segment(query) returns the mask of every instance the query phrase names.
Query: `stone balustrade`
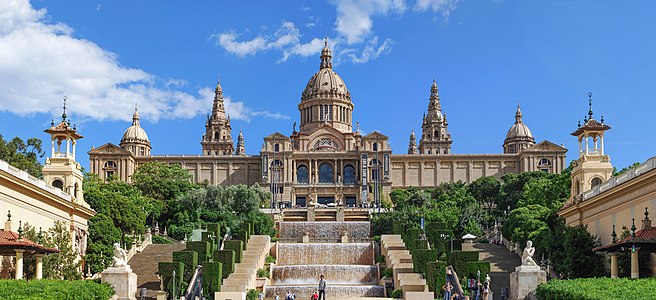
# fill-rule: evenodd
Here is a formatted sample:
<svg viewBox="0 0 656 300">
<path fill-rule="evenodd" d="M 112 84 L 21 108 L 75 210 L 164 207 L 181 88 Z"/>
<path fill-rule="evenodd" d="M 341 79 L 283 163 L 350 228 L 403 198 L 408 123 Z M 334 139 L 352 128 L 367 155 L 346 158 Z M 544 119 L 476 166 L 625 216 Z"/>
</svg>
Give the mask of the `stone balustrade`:
<svg viewBox="0 0 656 300">
<path fill-rule="evenodd" d="M 236 264 L 234 272 L 227 277 L 223 282 L 220 292 L 215 292 L 215 299 L 219 300 L 236 299 L 244 299 L 247 291 L 256 287 L 256 278 L 258 269 L 263 268 L 265 263 L 266 257 L 271 247 L 270 237 L 265 235 L 252 235 L 247 244 L 247 250 L 244 251 L 241 262 Z"/>
</svg>

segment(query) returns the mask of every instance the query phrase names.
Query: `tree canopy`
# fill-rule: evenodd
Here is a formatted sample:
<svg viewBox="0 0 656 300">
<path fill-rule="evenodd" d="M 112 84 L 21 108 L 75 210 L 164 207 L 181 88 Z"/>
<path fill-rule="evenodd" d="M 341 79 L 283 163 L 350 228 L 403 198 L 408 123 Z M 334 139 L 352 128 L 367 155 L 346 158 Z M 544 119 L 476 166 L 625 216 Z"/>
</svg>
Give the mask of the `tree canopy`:
<svg viewBox="0 0 656 300">
<path fill-rule="evenodd" d="M 37 138 L 29 138 L 25 141 L 18 137 L 14 137 L 11 141 L 4 140 L 2 135 L 0 133 L 0 160 L 4 160 L 13 166 L 29 173 L 29 174 L 38 178 L 42 178 L 42 166 L 38 159 L 43 157 L 45 153 L 42 149 L 42 141 Z"/>
</svg>

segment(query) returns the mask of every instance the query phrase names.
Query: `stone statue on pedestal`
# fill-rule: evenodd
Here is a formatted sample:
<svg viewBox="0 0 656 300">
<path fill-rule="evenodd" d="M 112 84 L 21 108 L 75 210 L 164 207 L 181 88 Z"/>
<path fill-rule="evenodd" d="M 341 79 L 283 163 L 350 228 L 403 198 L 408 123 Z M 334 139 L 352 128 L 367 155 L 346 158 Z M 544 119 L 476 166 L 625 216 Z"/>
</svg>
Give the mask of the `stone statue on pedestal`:
<svg viewBox="0 0 656 300">
<path fill-rule="evenodd" d="M 510 278 L 510 300 L 521 300 L 530 293 L 536 290 L 539 284 L 546 282 L 546 272 L 540 269 L 540 268 L 533 259 L 535 252 L 532 241 L 528 241 L 521 257 L 522 266 L 517 266 L 515 272 L 511 273 Z"/>
<path fill-rule="evenodd" d="M 119 244 L 115 243 L 114 245 L 112 267 L 108 268 L 101 273 L 101 280 L 107 283 L 113 287 L 115 291 L 115 298 L 111 299 L 124 300 L 136 300 L 137 282 L 137 275 L 133 273 L 130 267 L 127 263 L 127 254 L 125 250 L 121 248 Z"/>
<path fill-rule="evenodd" d="M 127 255 L 125 251 L 125 250 L 120 247 L 119 243 L 114 243 L 113 258 L 113 262 L 111 266 L 120 268 L 128 266 L 127 265 Z"/>
<path fill-rule="evenodd" d="M 533 247 L 532 246 L 532 241 L 528 240 L 527 243 L 526 247 L 523 252 L 522 259 L 522 265 L 525 266 L 537 266 L 537 264 L 532 258 L 535 252 L 535 248 Z"/>
</svg>

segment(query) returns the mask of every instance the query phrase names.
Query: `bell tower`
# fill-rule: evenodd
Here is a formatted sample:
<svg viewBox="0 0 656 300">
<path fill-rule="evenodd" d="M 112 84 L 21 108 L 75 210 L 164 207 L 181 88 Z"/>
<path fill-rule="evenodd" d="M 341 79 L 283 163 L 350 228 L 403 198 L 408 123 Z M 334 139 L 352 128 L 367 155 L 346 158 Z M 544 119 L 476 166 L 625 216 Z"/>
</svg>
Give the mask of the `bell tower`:
<svg viewBox="0 0 656 300">
<path fill-rule="evenodd" d="M 570 134 L 578 138 L 579 146 L 579 155 L 578 159 L 574 161 L 574 166 L 571 173 L 572 183 L 570 197 L 570 201 L 574 201 L 580 195 L 584 192 L 593 188 L 610 179 L 613 171 L 613 167 L 610 162 L 610 157 L 604 151 L 604 135 L 611 127 L 605 124 L 603 115 L 599 122 L 593 118 L 592 103 L 592 93 L 589 93 L 589 110 L 588 114 L 583 121 L 583 125 L 579 122 L 577 130 Z"/>
<path fill-rule="evenodd" d="M 75 160 L 76 150 L 76 141 L 84 137 L 77 133 L 75 124 L 72 128 L 66 114 L 66 97 L 64 97 L 63 113 L 61 122 L 55 126 L 54 119 L 51 123 L 51 127 L 45 130 L 51 137 L 51 155 L 47 158 L 44 166 L 42 172 L 45 182 L 73 196 L 73 201 L 82 206 L 88 207 L 88 204 L 84 201 L 82 185 L 83 181 L 83 177 L 80 164 Z"/>
<path fill-rule="evenodd" d="M 419 145 L 419 150 L 420 154 L 430 154 L 434 155 L 447 154 L 451 154 L 451 147 L 452 141 L 450 133 L 448 130 L 448 123 L 446 118 L 446 114 L 443 114 L 440 103 L 438 87 L 434 79 L 431 86 L 428 110 L 428 114 L 424 114 L 422 125 L 422 134 Z"/>
<path fill-rule="evenodd" d="M 226 114 L 224 105 L 223 90 L 219 81 L 215 90 L 215 96 L 213 102 L 212 115 L 207 117 L 206 124 L 206 132 L 201 139 L 202 150 L 203 155 L 232 155 L 234 152 L 234 145 L 231 136 L 231 131 L 230 118 Z"/>
</svg>

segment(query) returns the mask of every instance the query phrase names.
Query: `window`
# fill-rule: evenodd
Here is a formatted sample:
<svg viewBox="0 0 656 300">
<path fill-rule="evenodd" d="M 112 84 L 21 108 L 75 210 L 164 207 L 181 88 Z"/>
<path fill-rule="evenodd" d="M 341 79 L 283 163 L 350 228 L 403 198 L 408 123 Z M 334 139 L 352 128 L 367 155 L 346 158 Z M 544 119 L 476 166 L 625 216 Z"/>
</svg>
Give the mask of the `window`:
<svg viewBox="0 0 656 300">
<path fill-rule="evenodd" d="M 580 193 L 580 183 L 578 179 L 575 181 L 574 190 L 574 196 L 578 196 Z"/>
<path fill-rule="evenodd" d="M 380 161 L 379 161 L 375 159 L 370 162 L 371 176 L 371 180 L 374 181 L 379 181 L 380 179 L 379 175 L 381 166 Z"/>
<path fill-rule="evenodd" d="M 73 196 L 76 198 L 78 197 L 78 193 L 79 187 L 78 183 L 76 182 L 74 186 L 74 192 Z"/>
<path fill-rule="evenodd" d="M 214 138 L 215 140 L 219 140 L 220 138 L 220 132 L 215 132 L 214 134 Z"/>
<path fill-rule="evenodd" d="M 328 163 L 322 163 L 319 167 L 319 183 L 332 183 L 334 182 L 333 175 L 334 173 L 332 165 Z"/>
<path fill-rule="evenodd" d="M 596 177 L 592 179 L 591 184 L 591 188 L 594 188 L 598 186 L 602 183 L 602 180 L 600 178 Z"/>
<path fill-rule="evenodd" d="M 282 182 L 282 178 L 281 174 L 283 174 L 283 170 L 284 170 L 282 162 L 280 160 L 276 160 L 272 162 L 272 169 L 273 180 L 276 182 Z"/>
<path fill-rule="evenodd" d="M 279 144 L 274 144 L 274 152 L 279 152 L 280 150 Z"/>
<path fill-rule="evenodd" d="M 343 183 L 346 184 L 355 184 L 356 180 L 356 175 L 355 168 L 351 165 L 347 165 L 344 167 L 343 174 Z"/>
<path fill-rule="evenodd" d="M 439 139 L 439 132 L 440 131 L 436 130 L 434 132 L 434 137 L 437 139 Z"/>
<path fill-rule="evenodd" d="M 59 179 L 55 179 L 52 183 L 52 186 L 58 188 L 58 189 L 63 190 L 63 181 Z"/>
<path fill-rule="evenodd" d="M 378 151 L 378 143 L 373 143 L 373 147 L 372 145 L 373 151 Z"/>
<path fill-rule="evenodd" d="M 107 161 L 105 164 L 105 168 L 116 168 L 117 166 L 115 162 L 113 161 Z"/>
<path fill-rule="evenodd" d="M 302 165 L 297 168 L 297 182 L 306 184 L 309 183 L 309 176 L 308 168 L 304 165 Z"/>
<path fill-rule="evenodd" d="M 545 172 L 550 172 L 551 168 L 551 162 L 549 159 L 543 158 L 544 159 L 540 159 L 538 163 L 538 169 Z"/>
</svg>

